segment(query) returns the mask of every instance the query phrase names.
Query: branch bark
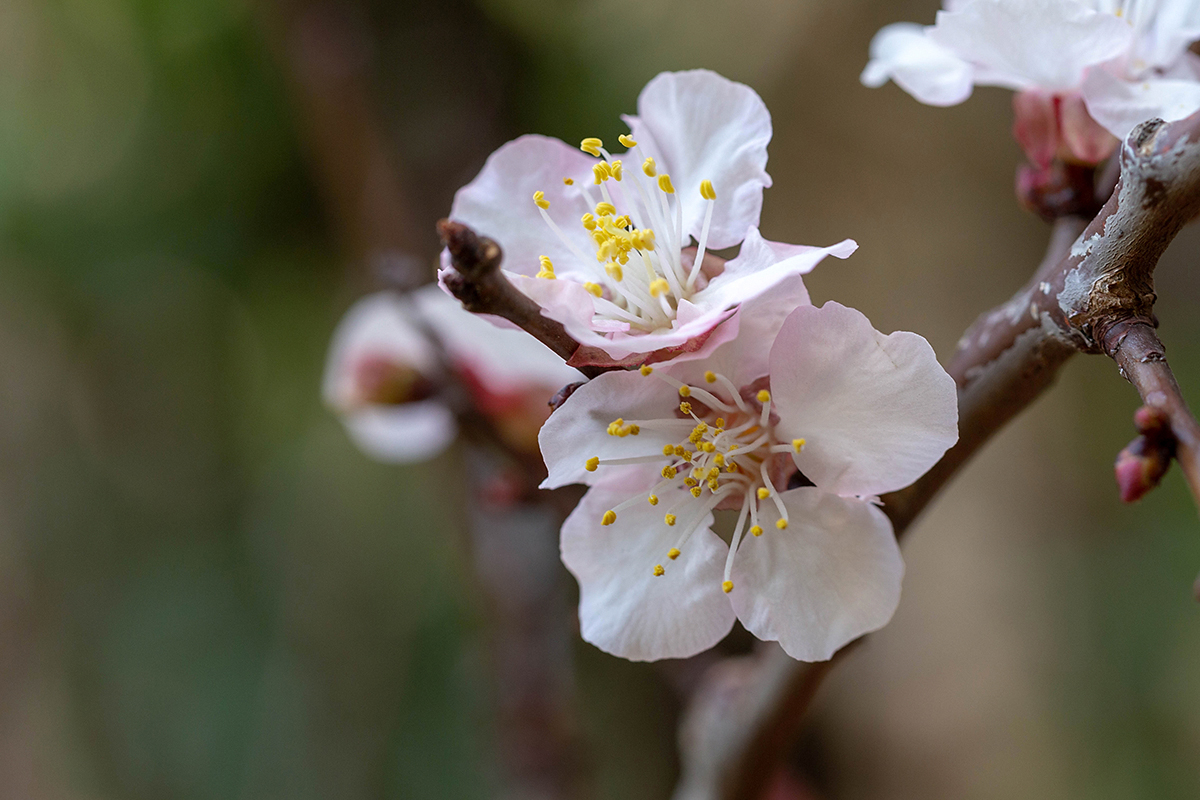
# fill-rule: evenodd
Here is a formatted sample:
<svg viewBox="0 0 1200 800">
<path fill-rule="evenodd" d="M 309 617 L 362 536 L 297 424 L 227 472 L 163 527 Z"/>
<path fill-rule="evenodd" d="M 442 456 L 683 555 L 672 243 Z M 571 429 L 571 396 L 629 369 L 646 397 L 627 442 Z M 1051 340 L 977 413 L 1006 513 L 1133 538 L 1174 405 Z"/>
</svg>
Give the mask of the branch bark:
<svg viewBox="0 0 1200 800">
<path fill-rule="evenodd" d="M 467 311 L 498 316 L 512 322 L 534 336 L 566 361 L 570 361 L 580 344 L 567 333 L 562 324 L 543 315 L 539 306 L 511 284 L 500 270 L 502 251 L 498 244 L 489 238 L 480 236 L 463 224 L 444 219 L 438 223 L 438 232 L 450 255 L 453 270 L 443 276 L 442 283 Z M 588 377 L 594 377 L 606 370 L 598 367 L 578 367 Z"/>
<path fill-rule="evenodd" d="M 1199 428 L 1183 401 L 1155 335 L 1153 272 L 1160 256 L 1184 224 L 1200 212 L 1200 118 L 1200 114 L 1169 124 L 1156 119 L 1138 126 L 1123 145 L 1120 157 L 1121 177 L 1107 203 L 1089 224 L 1078 218 L 1062 218 L 1055 224 L 1047 255 L 1029 282 L 1009 302 L 981 316 L 963 337 L 948 369 L 959 385 L 960 440 L 931 471 L 907 489 L 883 497 L 884 508 L 900 537 L 957 470 L 996 432 L 1050 386 L 1063 363 L 1076 352 L 1105 353 L 1114 358 L 1148 403 L 1162 409 L 1170 417 L 1181 464 L 1200 503 Z M 760 797 L 795 740 L 804 715 L 822 680 L 850 648 L 845 648 L 827 663 L 795 663 L 774 645 L 764 645 L 755 655 L 714 667 L 695 693 L 681 729 L 681 778 L 675 800 L 753 800 Z"/>
</svg>

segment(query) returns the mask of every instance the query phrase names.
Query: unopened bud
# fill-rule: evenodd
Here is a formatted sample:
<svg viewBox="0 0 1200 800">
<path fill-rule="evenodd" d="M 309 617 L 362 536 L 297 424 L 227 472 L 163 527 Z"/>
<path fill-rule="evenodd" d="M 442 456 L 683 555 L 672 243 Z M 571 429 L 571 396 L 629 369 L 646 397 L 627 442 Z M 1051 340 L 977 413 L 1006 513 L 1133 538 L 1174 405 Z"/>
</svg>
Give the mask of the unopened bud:
<svg viewBox="0 0 1200 800">
<path fill-rule="evenodd" d="M 1135 502 L 1159 484 L 1166 473 L 1175 454 L 1175 441 L 1169 426 L 1169 420 L 1162 410 L 1148 406 L 1142 406 L 1134 415 L 1135 426 L 1141 434 L 1119 453 L 1114 466 L 1114 472 L 1122 501 L 1128 503 Z"/>
</svg>

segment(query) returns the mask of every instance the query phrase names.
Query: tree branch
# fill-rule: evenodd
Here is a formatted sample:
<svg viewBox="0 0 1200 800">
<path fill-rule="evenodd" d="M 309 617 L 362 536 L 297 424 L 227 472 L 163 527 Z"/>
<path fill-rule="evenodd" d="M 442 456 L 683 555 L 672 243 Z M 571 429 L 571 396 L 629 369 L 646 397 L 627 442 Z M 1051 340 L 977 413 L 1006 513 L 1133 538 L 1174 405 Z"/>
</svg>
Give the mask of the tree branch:
<svg viewBox="0 0 1200 800">
<path fill-rule="evenodd" d="M 567 333 L 562 324 L 543 315 L 539 306 L 511 284 L 500 270 L 502 251 L 498 244 L 489 238 L 479 236 L 466 225 L 444 219 L 438 222 L 438 232 L 449 252 L 454 271 L 445 274 L 441 280 L 451 294 L 461 302 L 466 310 L 476 313 L 495 315 L 511 321 L 542 342 L 565 361 L 570 361 L 580 344 Z M 602 373 L 605 369 L 597 367 L 579 367 L 580 371 L 590 378 Z"/>
<path fill-rule="evenodd" d="M 963 337 L 948 369 L 959 386 L 960 440 L 933 469 L 910 487 L 883 497 L 884 508 L 900 537 L 961 466 L 1008 421 L 1021 412 L 1052 383 L 1061 365 L 1075 352 L 1106 353 L 1114 357 L 1148 403 L 1162 409 L 1170 418 L 1183 468 L 1195 494 L 1200 429 L 1185 407 L 1154 332 L 1152 273 L 1162 253 L 1183 225 L 1200 211 L 1200 118 L 1200 114 L 1170 124 L 1155 120 L 1139 125 L 1124 144 L 1120 155 L 1121 177 L 1108 201 L 1086 228 L 1078 217 L 1056 221 L 1047 255 L 1029 283 L 1008 302 L 979 318 Z M 795 663 L 774 645 L 764 645 L 755 655 L 714 667 L 697 689 L 681 731 L 682 773 L 675 800 L 757 800 L 795 740 L 804 714 L 821 681 L 850 648 L 845 648 L 827 663 Z"/>
</svg>

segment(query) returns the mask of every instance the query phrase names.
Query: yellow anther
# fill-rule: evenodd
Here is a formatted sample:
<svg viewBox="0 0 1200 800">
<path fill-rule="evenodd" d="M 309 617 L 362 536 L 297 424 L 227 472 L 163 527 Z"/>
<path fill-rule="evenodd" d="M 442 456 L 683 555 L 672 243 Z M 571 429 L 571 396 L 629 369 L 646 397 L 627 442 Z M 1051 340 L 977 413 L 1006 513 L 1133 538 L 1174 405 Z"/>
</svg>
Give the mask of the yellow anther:
<svg viewBox="0 0 1200 800">
<path fill-rule="evenodd" d="M 674 446 L 668 444 L 663 446 L 662 453 L 665 456 L 672 456 L 674 453 Z"/>
<path fill-rule="evenodd" d="M 648 365 L 644 365 L 639 368 L 640 373 L 644 376 L 648 376 L 653 372 L 653 368 Z"/>
<path fill-rule="evenodd" d="M 763 500 L 767 499 L 770 495 L 770 491 L 764 487 L 758 487 L 756 494 L 758 499 Z"/>
<path fill-rule="evenodd" d="M 806 443 L 806 439 L 802 438 L 793 439 L 792 444 L 795 452 L 800 453 L 803 447 Z"/>
<path fill-rule="evenodd" d="M 552 270 L 542 269 L 538 272 L 536 277 L 544 279 L 557 279 L 555 274 Z"/>
<path fill-rule="evenodd" d="M 714 422 L 715 427 L 719 430 L 724 428 L 726 421 L 723 417 L 718 417 Z"/>
<path fill-rule="evenodd" d="M 621 266 L 614 262 L 610 262 L 605 267 L 606 273 L 614 280 L 618 282 L 623 281 L 623 270 Z"/>
<path fill-rule="evenodd" d="M 548 201 L 545 199 L 543 191 L 539 190 L 533 194 L 533 200 L 538 207 L 542 209 L 548 209 L 550 205 Z"/>
<path fill-rule="evenodd" d="M 589 137 L 582 140 L 579 148 L 584 152 L 597 157 L 601 155 L 600 149 L 603 145 L 602 140 L 594 137 Z"/>
<path fill-rule="evenodd" d="M 624 134 L 620 134 L 618 138 L 620 143 L 627 148 L 631 148 L 637 145 L 637 141 L 636 141 L 629 136 Z"/>
<path fill-rule="evenodd" d="M 664 173 L 658 176 L 658 186 L 665 194 L 674 194 L 675 190 L 671 181 L 669 174 Z"/>
<path fill-rule="evenodd" d="M 611 171 L 604 162 L 599 162 L 593 165 L 594 184 L 599 185 L 611 177 Z"/>
<path fill-rule="evenodd" d="M 613 219 L 613 225 L 618 228 L 624 229 L 631 225 L 631 221 L 628 215 L 622 215 Z"/>
<path fill-rule="evenodd" d="M 757 400 L 761 403 L 765 403 L 770 401 L 771 397 L 770 392 L 766 390 L 760 390 L 756 396 Z"/>
<path fill-rule="evenodd" d="M 705 372 L 704 376 L 706 383 L 714 383 L 717 379 L 716 374 L 710 370 Z"/>
<path fill-rule="evenodd" d="M 574 185 L 574 180 L 569 177 L 564 177 L 562 180 L 564 185 L 569 186 Z"/>
<path fill-rule="evenodd" d="M 709 468 L 708 475 L 709 479 L 713 479 L 718 477 L 720 473 L 719 468 L 715 467 Z"/>
<path fill-rule="evenodd" d="M 759 525 L 755 525 L 750 528 L 750 533 L 755 536 L 762 536 L 763 530 Z"/>
<path fill-rule="evenodd" d="M 648 251 L 653 251 L 655 247 L 655 235 L 652 229 L 646 228 L 635 231 L 631 234 L 631 243 L 636 249 Z"/>
<path fill-rule="evenodd" d="M 596 471 L 599 465 L 599 457 L 593 457 L 588 459 L 585 463 L 585 469 L 590 472 Z"/>
<path fill-rule="evenodd" d="M 706 482 L 711 492 L 716 492 L 719 487 L 719 480 L 715 478 L 711 478 Z"/>
<path fill-rule="evenodd" d="M 720 467 L 725 466 L 725 459 L 724 454 L 718 453 L 713 457 L 713 463 Z"/>
<path fill-rule="evenodd" d="M 556 277 L 553 265 L 548 256 L 543 255 L 539 256 L 540 269 L 536 277 L 552 279 Z"/>
<path fill-rule="evenodd" d="M 649 290 L 651 295 L 656 298 L 670 291 L 669 285 L 666 279 L 660 278 L 653 281 L 649 284 Z"/>
<path fill-rule="evenodd" d="M 689 386 L 685 384 L 680 386 L 678 390 L 679 395 L 683 397 L 689 397 L 691 393 L 691 390 Z"/>
<path fill-rule="evenodd" d="M 727 594 L 733 590 L 734 586 L 733 581 L 725 581 L 721 584 L 723 592 Z"/>
<path fill-rule="evenodd" d="M 625 426 L 617 429 L 616 434 L 619 437 L 623 438 L 633 433 L 633 426 Z"/>
<path fill-rule="evenodd" d="M 700 193 L 703 198 L 711 201 L 716 199 L 715 191 L 712 182 L 709 180 L 702 180 L 700 187 Z"/>
<path fill-rule="evenodd" d="M 627 426 L 628 432 L 632 435 L 636 436 L 640 434 L 640 426 L 636 424 L 632 424 Z"/>
<path fill-rule="evenodd" d="M 585 282 L 584 287 L 587 291 L 596 297 L 601 297 L 603 293 L 602 287 L 595 283 L 591 282 Z"/>
<path fill-rule="evenodd" d="M 665 523 L 669 526 L 674 526 L 676 522 L 676 515 L 667 513 L 664 518 Z M 676 556 L 669 556 L 673 559 L 678 555 L 678 551 L 676 551 Z"/>
<path fill-rule="evenodd" d="M 649 177 L 655 177 L 656 173 L 656 168 L 654 158 L 649 157 L 644 160 L 642 167 L 644 173 Z"/>
<path fill-rule="evenodd" d="M 657 577 L 664 575 L 665 571 L 664 567 L 660 563 L 653 568 L 653 575 Z"/>
<path fill-rule="evenodd" d="M 736 451 L 739 447 L 739 445 L 735 444 L 731 444 L 728 449 L 729 452 Z"/>
<path fill-rule="evenodd" d="M 588 231 L 594 231 L 597 226 L 594 216 L 590 213 L 585 213 L 581 219 L 582 224 Z"/>
<path fill-rule="evenodd" d="M 596 215 L 600 217 L 607 216 L 612 216 L 615 212 L 615 207 L 610 203 L 606 201 L 601 201 L 595 208 Z"/>
<path fill-rule="evenodd" d="M 691 488 L 690 490 L 693 497 L 698 498 L 702 495 L 702 491 L 701 487 L 697 485 Z"/>
<path fill-rule="evenodd" d="M 647 498 L 649 504 L 653 506 L 657 506 L 659 499 L 656 495 L 652 494 Z"/>
<path fill-rule="evenodd" d="M 606 511 L 602 517 L 601 524 L 605 526 L 610 525 L 614 523 L 616 519 L 616 512 L 610 509 Z"/>
<path fill-rule="evenodd" d="M 692 431 L 702 434 L 708 430 L 708 424 L 700 420 Z"/>
<path fill-rule="evenodd" d="M 781 518 L 781 519 L 777 520 L 776 525 L 777 529 L 782 530 L 786 529 L 788 526 L 787 520 Z"/>
<path fill-rule="evenodd" d="M 682 457 L 690 455 L 689 451 L 680 445 L 675 445 L 673 448 L 673 453 L 678 456 Z"/>
<path fill-rule="evenodd" d="M 676 468 L 670 465 L 667 465 L 662 469 L 661 474 L 664 478 L 669 479 L 674 479 L 677 473 Z"/>
<path fill-rule="evenodd" d="M 685 414 L 691 414 L 692 410 L 691 404 L 687 402 L 681 402 L 679 407 L 681 412 Z"/>
<path fill-rule="evenodd" d="M 622 161 L 618 160 L 613 160 L 609 166 L 609 171 L 613 179 L 619 182 L 623 176 L 623 168 Z"/>
<path fill-rule="evenodd" d="M 695 487 L 698 485 L 698 481 L 694 477 L 690 477 L 685 478 L 684 482 L 686 486 L 691 487 Z"/>
</svg>

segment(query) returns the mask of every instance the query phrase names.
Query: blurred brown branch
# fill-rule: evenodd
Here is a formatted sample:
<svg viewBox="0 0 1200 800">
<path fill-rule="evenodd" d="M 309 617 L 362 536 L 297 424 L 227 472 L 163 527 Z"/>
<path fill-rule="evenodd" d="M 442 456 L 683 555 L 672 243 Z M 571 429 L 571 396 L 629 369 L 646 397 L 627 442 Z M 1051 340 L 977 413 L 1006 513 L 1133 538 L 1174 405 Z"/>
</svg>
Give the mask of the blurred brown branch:
<svg viewBox="0 0 1200 800">
<path fill-rule="evenodd" d="M 1074 216 L 1056 221 L 1046 257 L 1028 284 L 1005 304 L 981 316 L 962 339 L 948 369 L 959 385 L 960 440 L 936 466 L 910 487 L 882 498 L 899 537 L 967 460 L 1006 423 L 1049 387 L 1063 363 L 1076 352 L 1105 353 L 1114 358 L 1148 403 L 1166 412 L 1179 443 L 1177 453 L 1198 502 L 1196 450 L 1200 429 L 1183 402 L 1155 334 L 1153 272 L 1160 257 L 1182 226 L 1200 211 L 1200 113 L 1171 124 L 1154 119 L 1136 128 L 1120 152 L 1121 176 L 1109 200 L 1089 224 Z M 796 738 L 804 715 L 822 679 L 849 648 L 828 662 L 813 664 L 794 662 L 775 646 L 765 646 L 736 665 L 718 664 L 697 690 L 683 724 L 681 740 L 682 773 L 675 800 L 753 800 L 760 797 Z"/>
</svg>

